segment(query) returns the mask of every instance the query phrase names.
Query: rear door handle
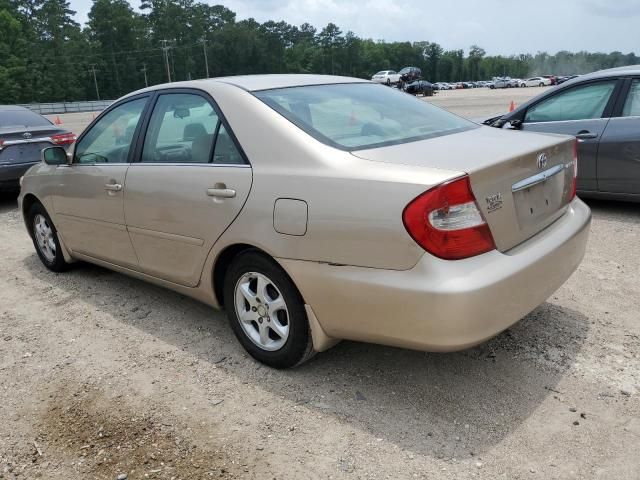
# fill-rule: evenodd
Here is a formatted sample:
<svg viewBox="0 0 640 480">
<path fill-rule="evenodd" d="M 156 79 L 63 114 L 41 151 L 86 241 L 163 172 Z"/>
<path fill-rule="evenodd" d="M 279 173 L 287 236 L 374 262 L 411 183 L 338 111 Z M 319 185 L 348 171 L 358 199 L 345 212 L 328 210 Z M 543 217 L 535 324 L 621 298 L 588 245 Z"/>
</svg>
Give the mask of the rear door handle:
<svg viewBox="0 0 640 480">
<path fill-rule="evenodd" d="M 111 184 L 105 184 L 105 190 L 117 192 L 122 190 L 122 186 L 121 184 L 113 183 Z"/>
<path fill-rule="evenodd" d="M 236 191 L 232 189 L 224 188 L 209 188 L 206 192 L 208 196 L 220 198 L 232 198 L 236 196 Z"/>
<path fill-rule="evenodd" d="M 577 139 L 583 140 L 584 139 L 594 139 L 598 137 L 598 134 L 592 133 L 588 131 L 580 131 L 575 135 Z"/>
</svg>

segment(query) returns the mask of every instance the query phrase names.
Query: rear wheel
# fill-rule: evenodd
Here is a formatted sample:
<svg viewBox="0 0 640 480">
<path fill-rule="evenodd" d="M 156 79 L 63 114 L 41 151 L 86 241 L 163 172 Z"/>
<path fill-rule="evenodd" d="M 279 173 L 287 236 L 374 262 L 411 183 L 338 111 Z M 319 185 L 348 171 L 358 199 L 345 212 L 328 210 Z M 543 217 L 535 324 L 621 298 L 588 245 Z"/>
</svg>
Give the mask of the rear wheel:
<svg viewBox="0 0 640 480">
<path fill-rule="evenodd" d="M 233 260 L 226 275 L 224 289 L 224 301 L 231 326 L 237 338 L 250 355 L 259 361 L 275 368 L 289 368 L 304 362 L 313 355 L 311 335 L 302 297 L 293 283 L 277 263 L 257 251 L 251 251 L 241 254 Z"/>
<path fill-rule="evenodd" d="M 36 203 L 31 206 L 27 215 L 27 222 L 29 229 L 37 254 L 44 265 L 50 270 L 56 272 L 61 272 L 69 269 L 69 264 L 65 261 L 58 238 L 57 231 L 51 219 L 42 204 Z"/>
</svg>

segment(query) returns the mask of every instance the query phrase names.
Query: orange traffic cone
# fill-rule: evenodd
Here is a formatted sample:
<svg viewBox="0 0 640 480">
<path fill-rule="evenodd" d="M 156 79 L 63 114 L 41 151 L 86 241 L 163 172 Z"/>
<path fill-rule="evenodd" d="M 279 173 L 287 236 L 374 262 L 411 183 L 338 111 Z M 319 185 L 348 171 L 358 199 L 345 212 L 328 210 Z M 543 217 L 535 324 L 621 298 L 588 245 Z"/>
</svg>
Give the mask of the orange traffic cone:
<svg viewBox="0 0 640 480">
<path fill-rule="evenodd" d="M 514 111 L 516 106 L 514 102 L 515 101 L 511 101 L 509 108 L 509 112 L 513 112 Z"/>
<path fill-rule="evenodd" d="M 61 119 L 60 119 L 59 115 L 57 116 L 56 117 L 56 118 L 54 122 L 57 125 L 61 125 L 62 123 Z"/>
</svg>

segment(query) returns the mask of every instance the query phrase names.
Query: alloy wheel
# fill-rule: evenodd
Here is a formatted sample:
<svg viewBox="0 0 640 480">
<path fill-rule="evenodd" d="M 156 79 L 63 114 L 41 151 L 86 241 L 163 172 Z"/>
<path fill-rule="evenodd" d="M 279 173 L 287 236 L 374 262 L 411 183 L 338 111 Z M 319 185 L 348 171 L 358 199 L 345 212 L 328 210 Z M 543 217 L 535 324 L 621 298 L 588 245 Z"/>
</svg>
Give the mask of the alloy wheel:
<svg viewBox="0 0 640 480">
<path fill-rule="evenodd" d="M 266 275 L 255 272 L 248 272 L 241 276 L 235 286 L 235 309 L 240 324 L 247 337 L 258 347 L 267 351 L 276 351 L 283 347 L 287 340 L 290 328 L 289 313 L 284 297 L 276 285 Z"/>
</svg>

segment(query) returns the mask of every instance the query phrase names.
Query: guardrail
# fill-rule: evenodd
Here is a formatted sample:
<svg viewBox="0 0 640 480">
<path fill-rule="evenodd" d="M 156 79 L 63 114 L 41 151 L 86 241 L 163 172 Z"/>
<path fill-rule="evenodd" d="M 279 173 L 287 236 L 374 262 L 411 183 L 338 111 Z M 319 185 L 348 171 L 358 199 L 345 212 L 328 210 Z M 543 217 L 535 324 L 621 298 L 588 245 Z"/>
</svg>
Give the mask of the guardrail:
<svg viewBox="0 0 640 480">
<path fill-rule="evenodd" d="M 101 100 L 99 101 L 60 102 L 48 103 L 40 103 L 20 104 L 20 106 L 27 108 L 35 112 L 43 115 L 48 114 L 54 114 L 80 112 L 88 112 L 101 111 L 103 110 L 113 103 L 113 100 Z"/>
</svg>

